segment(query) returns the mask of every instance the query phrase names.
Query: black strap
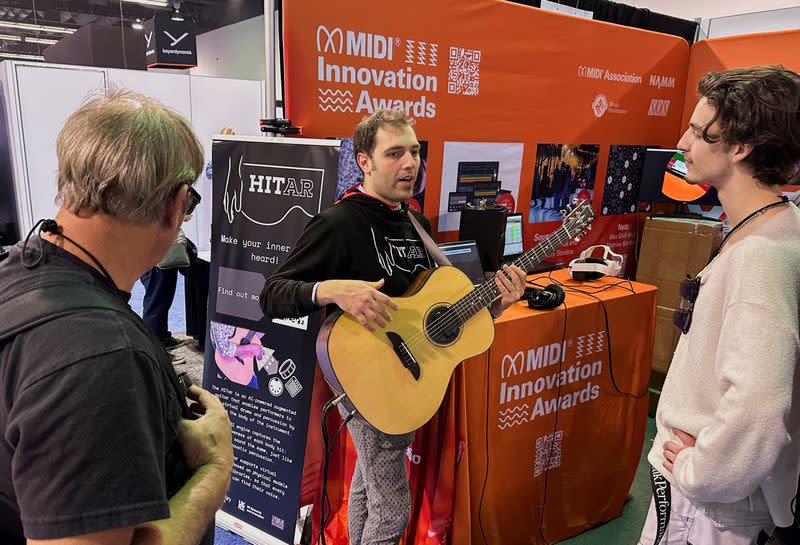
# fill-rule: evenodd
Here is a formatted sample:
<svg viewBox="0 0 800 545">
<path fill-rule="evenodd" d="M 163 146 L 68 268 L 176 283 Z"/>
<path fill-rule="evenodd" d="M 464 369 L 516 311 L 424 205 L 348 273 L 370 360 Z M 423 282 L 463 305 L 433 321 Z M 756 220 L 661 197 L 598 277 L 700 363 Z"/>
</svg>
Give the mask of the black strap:
<svg viewBox="0 0 800 545">
<path fill-rule="evenodd" d="M 669 523 L 671 506 L 671 491 L 670 484 L 656 469 L 651 466 L 650 477 L 651 486 L 654 500 L 654 506 L 657 520 L 656 533 L 653 545 L 659 545 L 666 532 Z"/>
</svg>

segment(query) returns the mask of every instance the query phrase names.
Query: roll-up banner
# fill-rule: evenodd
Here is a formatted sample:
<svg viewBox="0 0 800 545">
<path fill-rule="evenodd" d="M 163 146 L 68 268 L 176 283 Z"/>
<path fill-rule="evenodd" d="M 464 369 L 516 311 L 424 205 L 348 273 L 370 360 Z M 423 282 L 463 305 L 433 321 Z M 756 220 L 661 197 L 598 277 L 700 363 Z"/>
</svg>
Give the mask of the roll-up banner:
<svg viewBox="0 0 800 545">
<path fill-rule="evenodd" d="M 261 311 L 258 298 L 266 278 L 283 262 L 311 218 L 334 201 L 340 144 L 339 140 L 286 139 L 216 136 L 212 145 L 213 207 L 210 282 L 207 334 L 203 386 L 221 399 L 233 424 L 234 467 L 231 485 L 216 523 L 255 542 L 264 544 L 295 543 L 295 532 L 316 360 L 315 341 L 321 322 L 320 314 L 294 319 L 267 319 Z"/>
</svg>

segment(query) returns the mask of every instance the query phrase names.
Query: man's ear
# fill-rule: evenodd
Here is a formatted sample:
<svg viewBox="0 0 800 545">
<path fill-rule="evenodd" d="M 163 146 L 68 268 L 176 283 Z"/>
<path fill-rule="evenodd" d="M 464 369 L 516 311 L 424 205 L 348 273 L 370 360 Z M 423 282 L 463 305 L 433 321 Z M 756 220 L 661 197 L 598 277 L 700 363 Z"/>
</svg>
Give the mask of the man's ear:
<svg viewBox="0 0 800 545">
<path fill-rule="evenodd" d="M 361 170 L 364 175 L 369 174 L 371 169 L 371 159 L 369 155 L 363 152 L 359 152 L 356 157 L 357 163 Z"/>
<path fill-rule="evenodd" d="M 731 146 L 732 156 L 731 154 L 732 160 L 736 163 L 741 162 L 749 156 L 752 151 L 753 147 L 751 143 L 745 144 L 738 143 Z"/>
<path fill-rule="evenodd" d="M 163 219 L 164 226 L 171 229 L 179 227 L 183 221 L 184 217 L 184 210 L 189 188 L 188 184 L 183 184 L 168 199 Z"/>
</svg>

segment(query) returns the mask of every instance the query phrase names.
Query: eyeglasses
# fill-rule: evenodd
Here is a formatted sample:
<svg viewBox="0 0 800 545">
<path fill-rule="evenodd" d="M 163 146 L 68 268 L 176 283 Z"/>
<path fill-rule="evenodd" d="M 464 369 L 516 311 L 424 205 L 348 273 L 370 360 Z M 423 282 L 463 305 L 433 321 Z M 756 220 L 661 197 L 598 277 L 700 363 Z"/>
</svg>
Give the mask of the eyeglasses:
<svg viewBox="0 0 800 545">
<path fill-rule="evenodd" d="M 185 214 L 192 214 L 195 209 L 197 205 L 201 200 L 201 195 L 193 188 L 191 184 L 188 184 L 188 192 L 186 197 L 185 206 Z"/>
<path fill-rule="evenodd" d="M 682 281 L 680 287 L 680 294 L 682 299 L 680 304 L 680 308 L 676 309 L 673 316 L 673 324 L 681 330 L 683 334 L 687 334 L 690 328 L 692 321 L 693 307 L 698 296 L 701 284 L 701 277 L 690 278 L 687 274 L 687 278 Z"/>
</svg>

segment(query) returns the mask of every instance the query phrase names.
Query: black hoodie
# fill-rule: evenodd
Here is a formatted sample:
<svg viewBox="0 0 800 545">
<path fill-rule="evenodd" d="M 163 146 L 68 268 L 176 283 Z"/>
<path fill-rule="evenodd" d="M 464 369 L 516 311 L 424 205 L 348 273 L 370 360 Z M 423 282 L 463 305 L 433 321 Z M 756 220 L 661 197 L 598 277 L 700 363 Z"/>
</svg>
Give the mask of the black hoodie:
<svg viewBox="0 0 800 545">
<path fill-rule="evenodd" d="M 431 226 L 424 216 L 408 209 L 404 203 L 400 209 L 392 209 L 379 200 L 356 189 L 348 192 L 339 202 L 323 211 L 311 220 L 286 260 L 266 282 L 260 296 L 260 306 L 267 317 L 297 317 L 307 315 L 319 309 L 311 300 L 314 283 L 332 279 L 342 279 L 371 281 L 386 280 L 380 291 L 390 296 L 402 295 L 416 275 L 433 265 L 419 236 L 407 216 L 411 212 L 429 234 Z"/>
</svg>

